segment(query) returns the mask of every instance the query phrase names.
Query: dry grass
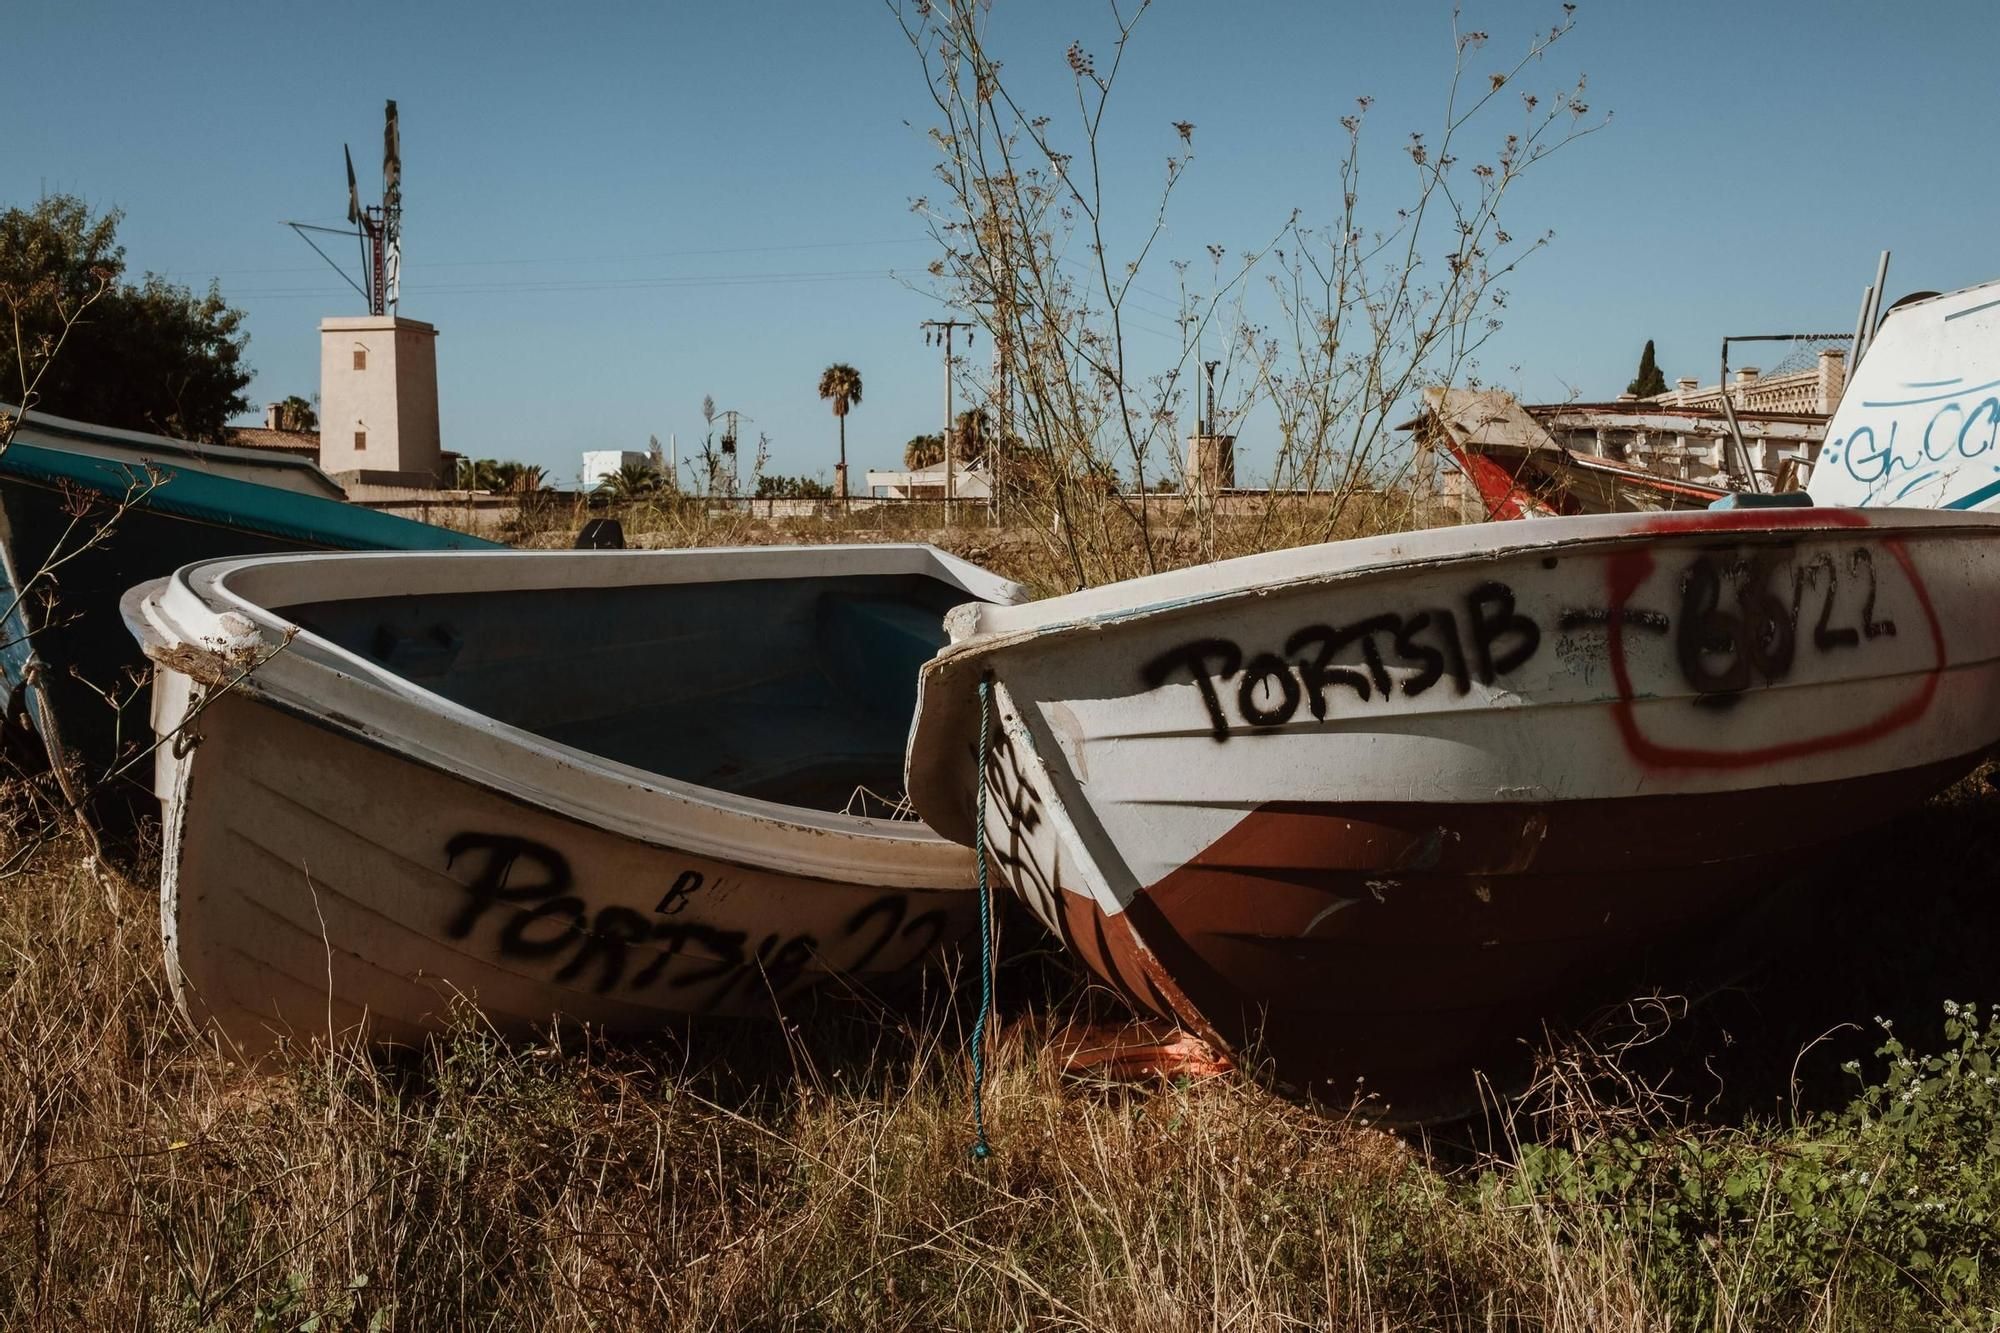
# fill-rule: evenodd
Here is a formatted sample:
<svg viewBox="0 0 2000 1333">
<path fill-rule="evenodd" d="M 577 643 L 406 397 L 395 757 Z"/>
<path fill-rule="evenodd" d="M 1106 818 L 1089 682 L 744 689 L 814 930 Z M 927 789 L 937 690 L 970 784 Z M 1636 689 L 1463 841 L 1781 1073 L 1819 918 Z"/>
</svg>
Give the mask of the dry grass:
<svg viewBox="0 0 2000 1333">
<path fill-rule="evenodd" d="M 492 1039 L 473 1013 L 421 1053 L 306 1049 L 257 1071 L 227 1062 L 180 1016 L 166 990 L 151 869 L 103 870 L 78 835 L 60 836 L 0 886 L 0 1326 L 98 1329 L 777 1328 L 1339 1329 L 2000 1328 L 2000 1104 L 1977 1061 L 2000 1070 L 2000 1043 L 1967 1044 L 1907 1125 L 1886 1138 L 1880 1110 L 1901 1056 L 1868 1066 L 1875 1093 L 1838 1069 L 1871 1048 L 1850 1025 L 1882 1013 L 1934 1045 L 1939 1000 L 1999 995 L 2000 794 L 1973 780 L 1906 821 L 1857 844 L 1836 876 L 1803 884 L 1705 959 L 1718 984 L 1673 1035 L 1608 1062 L 1573 1044 L 1548 1056 L 1539 1095 L 1452 1141 L 1416 1140 L 1318 1116 L 1239 1080 L 1118 1087 L 1062 1074 L 1045 1033 L 1101 1002 L 1039 954 L 1003 966 L 1009 1011 L 986 1099 L 995 1157 L 971 1158 L 966 995 L 934 991 L 895 1011 L 835 998 L 776 1026 L 698 1026 L 640 1048 L 562 1031 L 529 1048 Z M 1023 525 L 931 527 L 922 513 L 781 522 L 687 515 L 659 507 L 627 510 L 627 532 L 648 544 L 929 539 L 1046 592 L 1062 585 L 1048 542 Z M 1270 546 L 1322 536 L 1323 515 L 1303 508 L 1278 524 L 1256 512 L 1229 541 Z M 1348 503 L 1335 536 L 1399 526 L 1396 507 Z M 582 510 L 518 536 L 565 546 Z M 1843 1184 L 1898 1159 L 1896 1190 Z"/>
<path fill-rule="evenodd" d="M 1315 1116 L 1238 1080 L 1114 1087 L 1059 1074 L 1039 1033 L 1079 996 L 1040 1001 L 1008 1023 L 987 1097 L 995 1157 L 971 1158 L 963 1003 L 940 994 L 897 1014 L 835 1001 L 777 1028 L 699 1027 L 642 1049 L 560 1032 L 529 1048 L 490 1039 L 472 1015 L 423 1053 L 302 1050 L 264 1071 L 224 1061 L 180 1017 L 166 992 L 152 886 L 93 866 L 79 842 L 60 841 L 0 892 L 0 1323 L 10 1327 L 225 1329 L 512 1328 L 1619 1329 L 1873 1326 L 1931 1308 L 1940 1327 L 1971 1327 L 1912 1290 L 1909 1302 L 1838 1271 L 1793 1273 L 1758 1249 L 1730 1249 L 1727 1218 L 1704 1257 L 1669 1267 L 1644 1208 L 1579 1192 L 1551 1168 L 1642 1132 L 1670 1146 L 1694 1131 L 1658 1120 L 1662 1101 L 1635 1108 L 1595 1101 L 1576 1063 L 1557 1064 L 1555 1117 L 1454 1151 Z M 1827 1129 L 1704 1127 L 1695 1141 L 1765 1164 Z M 1016 998 L 1037 986 L 1018 962 L 1006 979 Z"/>
<path fill-rule="evenodd" d="M 1621 1257 L 1551 1242 L 1528 1213 L 1472 1208 L 1405 1143 L 1377 1131 L 1330 1123 L 1235 1081 L 1133 1090 L 1067 1081 L 1042 1061 L 1024 1023 L 1003 1044 L 988 1099 L 996 1157 L 971 1159 L 960 1017 L 946 1004 L 910 1022 L 839 1010 L 800 1017 L 781 1053 L 766 1032 L 696 1031 L 649 1049 L 618 1048 L 566 1033 L 528 1049 L 491 1041 L 472 1017 L 426 1052 L 395 1058 L 306 1050 L 268 1071 L 248 1071 L 217 1057 L 176 1012 L 164 984 L 154 898 L 148 887 L 96 869 L 67 842 L 7 886 L 0 952 L 0 1320 L 10 1326 L 100 1328 L 1227 1328 L 1433 1326 L 1645 1327 L 1655 1322 Z"/>
<path fill-rule="evenodd" d="M 500 536 L 516 545 L 542 549 L 570 548 L 583 525 L 592 518 L 618 518 L 629 546 L 654 548 L 925 541 L 971 560 L 1044 596 L 1075 590 L 1072 563 L 1043 496 L 1029 496 L 994 519 L 980 506 L 963 506 L 947 526 L 941 504 L 917 504 L 856 508 L 844 514 L 831 507 L 813 517 L 768 517 L 743 505 L 732 508 L 679 498 L 592 505 L 575 500 L 543 502 L 517 518 Z M 1245 497 L 1240 503 L 1225 501 L 1222 512 L 1191 509 L 1176 494 L 1145 498 L 1143 531 L 1135 519 L 1138 498 L 1101 497 L 1096 504 L 1073 501 L 1074 522 L 1092 533 L 1093 549 L 1117 552 L 1115 563 L 1127 573 L 1155 572 L 1202 562 L 1204 544 L 1220 559 L 1353 537 L 1407 530 L 1435 517 L 1404 491 L 1313 496 Z"/>
</svg>

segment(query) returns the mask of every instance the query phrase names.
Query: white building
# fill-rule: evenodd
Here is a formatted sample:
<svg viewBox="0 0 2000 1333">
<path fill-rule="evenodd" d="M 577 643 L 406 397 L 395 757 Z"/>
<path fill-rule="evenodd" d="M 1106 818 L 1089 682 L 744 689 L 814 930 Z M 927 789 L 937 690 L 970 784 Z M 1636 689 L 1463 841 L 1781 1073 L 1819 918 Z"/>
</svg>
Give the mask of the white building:
<svg viewBox="0 0 2000 1333">
<path fill-rule="evenodd" d="M 596 450 L 582 452 L 581 483 L 584 490 L 595 489 L 626 466 L 652 467 L 652 459 L 647 452 L 624 450 Z"/>
<path fill-rule="evenodd" d="M 899 471 L 868 471 L 866 475 L 871 496 L 891 500 L 943 500 L 946 492 L 946 470 L 941 463 L 928 468 Z M 955 500 L 987 500 L 992 492 L 990 477 L 981 465 L 955 465 L 952 474 L 952 495 Z"/>
</svg>

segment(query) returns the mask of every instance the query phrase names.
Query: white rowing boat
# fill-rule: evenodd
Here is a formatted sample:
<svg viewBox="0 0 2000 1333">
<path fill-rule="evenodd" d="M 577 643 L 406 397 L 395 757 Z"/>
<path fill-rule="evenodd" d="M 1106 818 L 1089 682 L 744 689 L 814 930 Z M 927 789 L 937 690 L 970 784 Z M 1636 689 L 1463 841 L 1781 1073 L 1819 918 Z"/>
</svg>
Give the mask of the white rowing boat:
<svg viewBox="0 0 2000 1333">
<path fill-rule="evenodd" d="M 408 1040 L 439 1025 L 462 995 L 505 1031 L 530 1028 L 558 1015 L 616 1030 L 649 1029 L 681 1014 L 767 1014 L 805 986 L 837 976 L 867 988 L 913 968 L 959 938 L 974 918 L 972 859 L 964 849 L 866 799 L 894 799 L 919 667 L 944 641 L 940 617 L 955 603 L 1019 601 L 1020 588 L 930 547 L 910 545 L 641 552 L 485 552 L 252 558 L 199 564 L 126 595 L 125 620 L 158 666 L 156 787 L 165 807 L 162 909 L 170 974 L 181 1003 L 251 1052 L 286 1034 L 342 1034 L 364 1025 L 379 1039 Z"/>
</svg>

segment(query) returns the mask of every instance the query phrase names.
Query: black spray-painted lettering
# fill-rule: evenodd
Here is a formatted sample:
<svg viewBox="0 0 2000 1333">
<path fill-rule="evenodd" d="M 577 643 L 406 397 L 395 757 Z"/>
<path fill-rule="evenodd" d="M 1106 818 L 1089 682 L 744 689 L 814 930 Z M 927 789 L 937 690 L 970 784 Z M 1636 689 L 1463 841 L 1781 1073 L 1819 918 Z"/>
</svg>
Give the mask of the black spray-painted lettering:
<svg viewBox="0 0 2000 1333">
<path fill-rule="evenodd" d="M 1148 690 L 1160 688 L 1177 670 L 1186 669 L 1198 685 L 1216 740 L 1226 739 L 1230 726 L 1213 682 L 1214 678 L 1228 678 L 1235 675 L 1242 663 L 1242 650 L 1230 640 L 1202 639 L 1178 647 L 1156 658 L 1142 670 Z M 1211 658 L 1215 659 L 1213 667 L 1208 664 Z"/>
<path fill-rule="evenodd" d="M 899 955 L 915 959 L 936 946 L 950 921 L 942 908 L 910 917 L 907 894 L 881 894 L 855 912 L 842 929 L 828 958 L 815 934 L 772 931 L 752 944 L 749 933 L 688 919 L 704 888 L 717 882 L 692 869 L 679 872 L 650 915 L 621 904 L 594 907 L 576 887 L 567 857 L 550 846 L 509 835 L 465 831 L 449 839 L 445 850 L 446 870 L 469 865 L 470 877 L 453 876 L 467 896 L 444 927 L 448 939 L 467 940 L 490 917 L 502 918 L 492 937 L 497 956 L 515 962 L 558 962 L 551 979 L 560 983 L 586 982 L 599 994 L 621 989 L 637 993 L 664 983 L 689 1010 L 714 1007 L 742 985 L 780 994 L 801 980 L 816 961 L 828 972 L 861 972 L 894 944 Z M 668 971 L 676 959 L 692 964 Z"/>
<path fill-rule="evenodd" d="M 1219 683 L 1235 679 L 1235 713 L 1247 727 L 1265 731 L 1291 723 L 1303 704 L 1314 720 L 1323 722 L 1343 689 L 1359 702 L 1385 701 L 1397 687 L 1405 697 L 1418 697 L 1448 677 L 1459 695 L 1469 694 L 1474 680 L 1487 685 L 1530 661 L 1541 644 L 1541 628 L 1532 618 L 1518 611 L 1514 592 L 1505 584 L 1489 581 L 1478 585 L 1466 596 L 1464 622 L 1449 608 L 1433 608 L 1408 614 L 1382 613 L 1345 625 L 1311 624 L 1291 632 L 1281 651 L 1250 654 L 1231 639 L 1205 638 L 1174 646 L 1141 667 L 1141 679 L 1150 691 L 1183 674 L 1196 685 L 1215 740 L 1227 741 L 1233 725 Z M 1340 664 L 1334 660 L 1351 648 L 1359 654 L 1359 664 Z M 1404 670 L 1399 687 L 1390 667 L 1391 658 Z"/>
<path fill-rule="evenodd" d="M 1460 612 L 1441 607 L 1367 617 L 1344 625 L 1310 624 L 1292 631 L 1279 652 L 1251 651 L 1231 639 L 1203 638 L 1174 646 L 1145 663 L 1139 675 L 1149 691 L 1181 678 L 1195 684 L 1214 740 L 1227 741 L 1236 725 L 1267 732 L 1293 723 L 1303 709 L 1321 723 L 1345 700 L 1360 704 L 1385 702 L 1394 690 L 1413 698 L 1448 679 L 1461 696 L 1476 682 L 1489 686 L 1533 660 L 1545 638 L 1542 626 L 1520 608 L 1514 590 L 1505 583 L 1487 580 L 1466 593 Z M 1628 629 L 1673 637 L 1675 663 L 1701 703 L 1725 706 L 1756 684 L 1779 681 L 1792 671 L 1801 645 L 1801 621 L 1815 593 L 1819 597 L 1809 643 L 1816 653 L 1834 652 L 1897 634 L 1895 620 L 1877 616 L 1878 582 L 1873 553 L 1855 546 L 1840 560 L 1825 551 L 1794 567 L 1789 550 L 1711 551 L 1695 555 L 1679 576 L 1680 604 L 1677 615 L 1640 607 L 1563 609 L 1556 621 L 1561 633 L 1600 629 L 1616 635 Z M 1858 610 L 1839 592 L 1843 577 L 1860 585 Z"/>
<path fill-rule="evenodd" d="M 538 900 L 563 893 L 572 880 L 567 860 L 552 849 L 525 839 L 495 834 L 460 833 L 448 842 L 445 850 L 447 873 L 466 855 L 484 853 L 470 881 L 460 880 L 471 897 L 446 928 L 449 939 L 465 938 L 489 908 L 498 903 Z M 535 879 L 532 870 L 524 883 L 513 883 L 515 866 L 524 858 L 541 874 Z"/>
<path fill-rule="evenodd" d="M 1704 555 L 1691 562 L 1682 579 L 1682 601 L 1676 632 L 1677 657 L 1684 678 L 1706 704 L 1728 705 L 1759 681 L 1772 684 L 1791 674 L 1800 645 L 1800 624 L 1815 591 L 1819 600 L 1810 638 L 1812 650 L 1821 654 L 1856 648 L 1866 642 L 1896 635 L 1895 621 L 1876 618 L 1877 578 L 1871 551 L 1862 546 L 1847 553 L 1847 573 L 1862 584 L 1858 622 L 1839 623 L 1853 612 L 1843 614 L 1840 561 L 1825 551 L 1791 569 L 1788 599 L 1782 591 L 1785 557 L 1764 553 L 1746 557 Z"/>
<path fill-rule="evenodd" d="M 1506 584 L 1487 582 L 1474 589 L 1467 599 L 1479 677 L 1482 683 L 1491 684 L 1498 676 L 1511 672 L 1532 658 L 1540 642 L 1540 629 L 1534 620 L 1517 612 L 1514 593 Z"/>
<path fill-rule="evenodd" d="M 704 876 L 698 871 L 688 870 L 681 873 L 653 910 L 660 915 L 672 915 L 684 909 L 690 896 L 702 888 L 704 883 Z"/>
</svg>

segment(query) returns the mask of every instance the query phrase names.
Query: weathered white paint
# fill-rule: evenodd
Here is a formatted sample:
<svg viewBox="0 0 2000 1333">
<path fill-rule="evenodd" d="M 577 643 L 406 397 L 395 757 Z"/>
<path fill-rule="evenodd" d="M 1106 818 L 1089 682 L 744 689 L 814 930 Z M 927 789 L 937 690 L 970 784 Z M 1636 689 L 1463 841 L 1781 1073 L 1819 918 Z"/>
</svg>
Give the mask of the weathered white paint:
<svg viewBox="0 0 2000 1333">
<path fill-rule="evenodd" d="M 1018 599 L 1021 589 L 930 547 L 838 547 L 657 552 L 467 552 L 428 557 L 310 556 L 208 562 L 128 593 L 125 620 L 159 666 L 156 787 L 165 802 L 162 908 L 169 971 L 181 1002 L 251 1052 L 284 1033 L 348 1032 L 367 1019 L 376 1038 L 407 1039 L 443 1023 L 454 994 L 474 999 L 488 1020 L 510 1031 L 560 1016 L 615 1028 L 646 1028 L 685 1013 L 762 1014 L 799 988 L 837 972 L 880 981 L 958 938 L 973 920 L 971 856 L 921 825 L 781 805 L 680 782 L 561 745 L 462 707 L 294 625 L 269 608 L 348 598 L 868 574 L 926 574 L 976 597 Z"/>
<path fill-rule="evenodd" d="M 1807 484 L 1817 502 L 1844 505 L 2000 510 L 2000 355 L 2000 280 L 1898 307 L 1888 314 L 1845 390 Z"/>
<path fill-rule="evenodd" d="M 954 640 L 925 670 L 906 778 L 920 814 L 947 837 L 972 842 L 980 676 L 991 672 L 1001 757 L 988 767 L 988 836 L 1016 891 L 1055 929 L 1060 893 L 1084 894 L 1107 916 L 1212 846 L 1256 808 L 1274 803 L 1560 801 L 1738 790 L 1752 804 L 1761 789 L 1907 769 L 1975 752 L 2000 740 L 2000 518 L 1943 512 L 1761 511 L 1582 517 L 1446 528 L 1259 555 L 1010 607 L 960 607 L 947 621 Z M 1767 598 L 1776 612 L 1741 691 L 1715 689 L 1742 650 L 1715 651 Z M 1476 624 L 1507 626 L 1486 647 L 1504 669 L 1482 672 Z M 1325 632 L 1372 623 L 1378 625 L 1320 657 Z M 1701 568 L 1717 580 L 1707 602 Z M 1617 680 L 1614 634 L 1627 680 Z"/>
</svg>

